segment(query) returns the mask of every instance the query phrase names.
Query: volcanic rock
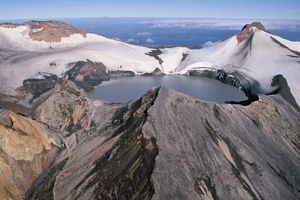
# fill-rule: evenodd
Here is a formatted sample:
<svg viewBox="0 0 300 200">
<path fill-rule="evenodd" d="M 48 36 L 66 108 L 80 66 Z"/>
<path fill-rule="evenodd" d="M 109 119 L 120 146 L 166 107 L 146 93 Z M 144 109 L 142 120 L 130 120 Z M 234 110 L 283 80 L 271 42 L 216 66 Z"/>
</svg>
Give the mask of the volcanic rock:
<svg viewBox="0 0 300 200">
<path fill-rule="evenodd" d="M 299 119 L 300 115 L 299 111 L 295 108 L 280 95 L 260 96 L 259 101 L 253 102 L 249 106 L 233 105 L 220 105 L 213 103 L 201 101 L 166 88 L 158 88 L 150 91 L 138 100 L 125 104 L 110 104 L 99 102 L 79 103 L 81 112 L 86 120 L 78 120 L 77 125 L 70 123 L 75 129 L 63 128 L 69 132 L 63 138 L 69 148 L 63 151 L 57 157 L 55 162 L 37 179 L 26 194 L 26 199 L 39 199 L 45 196 L 50 199 L 75 199 L 215 199 L 298 199 L 300 195 L 300 179 L 298 175 L 300 171 L 299 155 L 300 151 Z M 84 94 L 71 82 L 65 87 L 60 87 L 38 110 L 43 111 L 37 113 L 38 119 L 55 127 L 62 128 L 61 121 L 68 122 L 74 121 L 73 114 L 79 112 L 69 108 L 81 99 L 85 99 Z M 54 104 L 57 110 L 50 115 L 45 108 L 52 108 Z M 62 116 L 65 111 L 69 114 Z"/>
<path fill-rule="evenodd" d="M 242 29 L 240 33 L 236 35 L 238 41 L 241 42 L 250 37 L 251 34 L 253 33 L 252 28 L 254 27 L 258 29 L 263 31 L 268 32 L 264 26 L 259 22 L 254 22 L 250 24 L 246 24 Z"/>
<path fill-rule="evenodd" d="M 87 92 L 93 90 L 95 85 L 96 86 L 100 84 L 104 81 L 108 81 L 110 78 L 110 76 L 105 66 L 101 63 L 95 63 L 91 61 L 87 60 L 89 61 L 81 61 L 74 63 L 68 64 L 73 67 L 65 73 L 67 75 L 69 80 L 73 81 L 76 85 L 82 88 Z"/>
<path fill-rule="evenodd" d="M 61 145 L 60 138 L 55 133 L 39 123 L 32 120 L 32 119 L 20 116 L 9 111 L 0 109 L 0 178 L 1 176 L 0 185 L 0 199 L 24 199 L 25 192 L 29 189 L 32 183 L 51 163 Z"/>
</svg>

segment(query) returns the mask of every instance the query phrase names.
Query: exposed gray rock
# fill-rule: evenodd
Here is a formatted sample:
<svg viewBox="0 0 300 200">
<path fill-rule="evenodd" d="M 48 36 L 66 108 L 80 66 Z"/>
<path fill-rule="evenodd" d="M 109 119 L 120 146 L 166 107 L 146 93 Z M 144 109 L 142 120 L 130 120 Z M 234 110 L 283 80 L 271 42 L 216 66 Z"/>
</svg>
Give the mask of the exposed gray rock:
<svg viewBox="0 0 300 200">
<path fill-rule="evenodd" d="M 94 112 L 89 115 L 91 122 L 89 127 L 81 128 L 69 135 L 65 135 L 65 140 L 70 149 L 62 152 L 57 158 L 55 163 L 43 174 L 35 182 L 32 187 L 26 194 L 26 199 L 62 199 L 150 199 L 154 192 L 151 176 L 154 166 L 154 159 L 158 152 L 155 139 L 142 131 L 142 128 L 147 118 L 147 109 L 152 106 L 154 100 L 157 94 L 157 89 L 150 92 L 140 99 L 125 105 L 109 105 L 99 104 L 92 108 Z M 103 116 L 103 112 L 110 113 Z M 63 110 L 65 105 L 63 102 L 62 108 Z M 51 118 L 56 116 L 50 115 Z"/>
<path fill-rule="evenodd" d="M 6 109 L 12 111 L 12 112 L 20 114 L 26 116 L 30 116 L 31 110 L 31 106 L 25 102 L 24 102 L 22 98 L 13 96 L 6 95 L 4 94 L 0 94 L 0 108 L 2 109 Z"/>
<path fill-rule="evenodd" d="M 91 103 L 85 94 L 83 90 L 75 86 L 74 82 L 67 80 L 65 80 L 53 90 L 52 95 L 47 98 L 44 102 L 34 109 L 34 118 L 35 118 L 51 127 L 61 130 L 67 130 L 71 135 L 74 131 L 88 127 L 90 122 L 89 119 Z"/>
<path fill-rule="evenodd" d="M 143 130 L 156 138 L 159 150 L 153 174 L 155 193 L 153 199 L 298 199 L 300 195 L 300 164 L 299 159 L 300 145 L 299 121 L 300 113 L 295 109 L 279 95 L 271 96 L 261 96 L 259 101 L 254 102 L 250 105 L 245 107 L 237 105 L 219 105 L 200 101 L 173 91 L 161 88 L 155 103 L 148 111 L 150 128 Z"/>
<path fill-rule="evenodd" d="M 80 61 L 76 63 L 74 63 L 68 64 L 73 67 L 65 73 L 67 75 L 69 80 L 73 81 L 76 85 L 82 88 L 87 92 L 93 90 L 95 85 L 96 86 L 100 84 L 104 81 L 108 81 L 110 78 L 110 76 L 105 66 L 101 63 L 95 63 L 91 61 L 87 60 L 88 61 Z"/>
<path fill-rule="evenodd" d="M 33 95 L 32 100 L 37 98 L 39 97 L 46 92 L 54 88 L 54 87 L 62 80 L 55 75 L 46 73 L 40 73 L 40 76 L 42 76 L 45 78 L 35 78 L 27 79 L 23 81 L 23 85 L 22 89 L 26 92 L 24 93 L 29 93 Z"/>
<path fill-rule="evenodd" d="M 275 94 L 268 96 L 261 95 L 258 100 L 247 106 L 225 104 L 219 105 L 214 103 L 201 101 L 166 88 L 153 89 L 139 99 L 125 104 L 104 103 L 99 101 L 91 102 L 86 96 L 83 90 L 78 88 L 72 81 L 66 80 L 52 90 L 42 103 L 38 104 L 34 111 L 34 117 L 47 126 L 46 130 L 55 136 L 56 140 L 62 148 L 51 155 L 51 163 L 39 170 L 40 176 L 36 178 L 31 187 L 27 190 L 25 199 L 188 199 L 216 200 L 221 199 L 300 199 L 300 121 L 300 112 L 290 99 L 291 94 L 286 83 L 282 77 L 276 77 L 273 84 L 281 89 Z M 6 127 L 15 126 L 10 116 L 0 115 L 0 123 Z M 17 128 L 22 132 L 22 125 Z"/>
<path fill-rule="evenodd" d="M 297 103 L 294 97 L 291 93 L 290 89 L 287 83 L 287 81 L 282 75 L 278 75 L 273 78 L 271 86 L 279 88 L 272 94 L 279 94 L 288 102 L 296 109 L 299 111 L 300 111 L 299 105 Z"/>
<path fill-rule="evenodd" d="M 299 121 L 300 113 L 283 98 L 279 95 L 269 96 L 261 96 L 259 100 L 246 107 L 238 105 L 220 105 L 201 101 L 165 88 L 161 88 L 150 92 L 140 99 L 127 104 L 114 104 L 92 103 L 88 109 L 90 114 L 86 116 L 89 122 L 64 136 L 69 148 L 58 156 L 55 163 L 38 179 L 27 193 L 26 199 L 39 199 L 44 195 L 52 199 L 54 194 L 57 199 L 149 199 L 154 195 L 152 199 L 299 199 L 300 172 L 299 154 L 300 150 Z M 62 103 L 56 100 L 45 104 Z M 53 120 L 59 112 L 50 116 Z M 72 121 L 71 115 L 64 120 Z M 81 95 L 79 90 L 75 99 Z M 68 86 L 76 90 L 72 84 Z M 71 90 L 67 89 L 64 94 Z"/>
<path fill-rule="evenodd" d="M 259 95 L 260 93 L 260 86 L 259 82 L 250 77 L 243 73 L 242 72 L 234 71 L 230 73 L 225 71 L 226 70 L 218 69 L 204 69 L 200 70 L 192 70 L 187 73 L 187 75 L 193 76 L 197 76 L 211 78 L 215 79 L 222 82 L 226 84 L 229 84 L 242 90 L 243 90 L 245 94 L 249 99 L 245 104 L 248 105 L 252 102 L 257 100 L 258 93 Z M 231 103 L 240 103 L 238 102 L 228 102 Z"/>
<path fill-rule="evenodd" d="M 182 54 L 182 58 L 181 62 L 185 61 L 189 54 L 185 53 Z"/>
<path fill-rule="evenodd" d="M 164 73 L 158 68 L 156 68 L 153 72 L 149 73 L 145 73 L 141 75 L 143 76 L 163 76 L 166 74 Z"/>
<path fill-rule="evenodd" d="M 121 70 L 116 70 L 114 71 L 110 71 L 110 76 L 113 77 L 125 77 L 123 76 L 128 77 L 132 77 L 136 75 L 133 71 Z"/>
<path fill-rule="evenodd" d="M 149 52 L 145 54 L 155 58 L 159 63 L 161 65 L 164 61 L 158 56 L 161 55 L 163 52 L 159 49 L 154 49 L 156 50 L 151 50 L 153 51 Z"/>
</svg>

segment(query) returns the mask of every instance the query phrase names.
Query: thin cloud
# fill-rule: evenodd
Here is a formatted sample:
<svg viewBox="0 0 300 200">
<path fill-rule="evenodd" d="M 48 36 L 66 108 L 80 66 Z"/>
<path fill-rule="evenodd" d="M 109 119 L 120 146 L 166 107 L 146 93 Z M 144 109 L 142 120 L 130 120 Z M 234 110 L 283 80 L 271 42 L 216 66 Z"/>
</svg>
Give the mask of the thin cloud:
<svg viewBox="0 0 300 200">
<path fill-rule="evenodd" d="M 139 22 L 142 23 L 149 24 L 151 28 L 155 29 L 159 28 L 163 29 L 172 28 L 185 28 L 194 29 L 192 28 L 199 29 L 217 29 L 236 30 L 240 30 L 246 23 L 250 23 L 254 21 L 258 21 L 262 22 L 265 27 L 270 30 L 286 29 L 291 30 L 300 30 L 300 20 L 271 20 L 249 19 L 242 19 L 238 20 L 234 19 L 230 20 L 231 19 L 169 19 L 165 20 L 155 20 L 151 21 L 151 20 Z"/>
<path fill-rule="evenodd" d="M 155 43 L 153 42 L 155 41 L 150 38 L 146 39 L 146 42 L 149 43 Z"/>
<path fill-rule="evenodd" d="M 149 32 L 148 32 L 139 32 L 135 35 L 140 36 L 149 36 L 153 34 Z"/>
</svg>

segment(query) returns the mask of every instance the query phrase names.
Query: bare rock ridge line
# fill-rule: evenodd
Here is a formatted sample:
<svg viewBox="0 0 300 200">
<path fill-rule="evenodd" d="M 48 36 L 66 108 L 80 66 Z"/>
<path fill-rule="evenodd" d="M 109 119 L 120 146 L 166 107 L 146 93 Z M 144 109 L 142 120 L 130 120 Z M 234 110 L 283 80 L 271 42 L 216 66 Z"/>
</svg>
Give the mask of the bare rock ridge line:
<svg viewBox="0 0 300 200">
<path fill-rule="evenodd" d="M 297 199 L 300 195 L 299 158 L 300 148 L 299 121 L 300 113 L 280 95 L 260 96 L 260 100 L 247 106 L 233 105 L 221 105 L 200 101 L 166 88 L 160 88 L 152 90 L 138 100 L 125 104 L 114 104 L 98 102 L 90 102 L 83 91 L 69 80 L 56 87 L 52 93 L 35 111 L 36 122 L 18 115 L 2 110 L 0 120 L 3 127 L 19 127 L 12 130 L 30 132 L 23 124 L 18 126 L 16 120 L 10 121 L 12 115 L 44 129 L 44 138 L 54 138 L 46 140 L 47 163 L 39 170 L 35 171 L 35 178 L 30 179 L 32 184 L 16 193 L 8 194 L 15 199 L 21 199 L 26 192 L 25 199 L 131 199 L 197 199 Z M 32 168 L 23 168 L 19 176 L 31 173 Z M 11 181 L 16 183 L 16 177 L 12 177 L 4 182 L 5 189 Z M 14 172 L 16 166 L 10 164 L 7 168 Z M 27 146 L 19 146 L 22 153 Z M 49 148 L 50 140 L 54 145 Z M 5 131 L 4 137 L 10 137 Z M 44 141 L 37 139 L 38 144 Z M 40 153 L 41 159 L 46 159 Z"/>
<path fill-rule="evenodd" d="M 246 107 L 229 105 L 221 106 L 209 103 L 200 102 L 191 98 L 166 89 L 161 89 L 155 104 L 149 111 L 159 150 L 153 175 L 154 181 L 157 185 L 154 199 L 173 199 L 179 196 L 185 199 L 276 199 L 287 198 L 287 194 L 292 199 L 299 199 L 299 163 L 296 158 L 299 157 L 299 123 L 295 121 L 300 113 L 289 104 L 280 96 L 261 96 L 259 100 Z M 279 176 L 269 165 L 269 161 L 273 162 L 272 166 L 281 170 L 285 167 L 284 173 L 291 174 L 287 185 L 284 178 Z M 280 131 L 291 125 L 290 129 L 285 132 Z M 178 182 L 185 187 L 178 190 Z M 278 143 L 273 143 L 275 138 L 279 139 Z M 201 177 L 208 177 L 206 183 Z M 273 185 L 267 186 L 270 181 Z M 279 193 L 276 188 L 281 188 Z M 290 185 L 291 181 L 297 181 Z"/>
<path fill-rule="evenodd" d="M 70 81 L 57 88 L 49 98 L 36 109 L 35 118 L 48 126 L 47 130 L 57 130 L 60 134 L 58 140 L 63 148 L 59 152 L 49 158 L 53 160 L 49 167 L 43 169 L 38 177 L 26 192 L 26 199 L 39 199 L 43 196 L 52 199 L 83 199 L 97 199 L 101 198 L 124 199 L 173 199 L 179 197 L 186 199 L 280 199 L 284 198 L 295 199 L 299 198 L 299 155 L 300 151 L 299 122 L 300 113 L 280 95 L 261 96 L 260 100 L 245 107 L 237 105 L 220 105 L 201 101 L 165 88 L 161 88 L 150 91 L 138 100 L 125 104 L 106 104 L 92 103 L 85 96 L 84 92 Z M 12 124 L 5 118 L 1 118 L 1 123 L 8 127 Z M 59 108 L 53 112 L 48 112 L 52 107 Z M 65 125 L 62 121 L 69 122 Z"/>
<path fill-rule="evenodd" d="M 56 160 L 41 177 L 34 182 L 32 189 L 28 190 L 26 195 L 26 199 L 40 199 L 45 196 L 50 199 L 54 198 L 59 199 L 150 199 L 154 192 L 151 176 L 154 166 L 154 159 L 158 152 L 155 138 L 142 130 L 142 128 L 147 119 L 147 110 L 153 103 L 157 94 L 157 90 L 151 91 L 143 97 L 136 101 L 132 102 L 127 105 L 106 105 L 94 106 L 89 104 L 83 93 L 70 83 L 60 90 L 57 90 L 52 98 L 46 101 L 37 111 L 37 117 L 42 121 L 61 130 L 68 131 L 67 135 L 63 136 L 69 147 L 56 158 Z M 74 109 L 61 116 L 61 110 L 56 110 L 50 115 L 48 109 L 51 104 L 55 104 L 55 107 L 72 107 L 73 103 L 77 104 Z M 72 96 L 68 97 L 67 101 L 62 100 L 61 97 L 67 95 L 71 90 Z M 68 125 L 59 124 L 61 120 L 71 121 Z M 78 103 L 79 98 L 86 103 Z M 74 113 L 82 113 L 83 115 L 74 115 Z M 76 117 L 79 121 L 75 122 Z"/>
</svg>

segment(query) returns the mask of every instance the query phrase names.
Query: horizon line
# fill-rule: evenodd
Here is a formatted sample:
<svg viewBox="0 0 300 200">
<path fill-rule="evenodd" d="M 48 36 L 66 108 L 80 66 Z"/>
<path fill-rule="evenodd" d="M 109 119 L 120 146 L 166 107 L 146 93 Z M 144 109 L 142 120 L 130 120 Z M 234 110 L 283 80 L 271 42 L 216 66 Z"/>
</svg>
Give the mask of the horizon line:
<svg viewBox="0 0 300 200">
<path fill-rule="evenodd" d="M 16 18 L 0 18 L 0 21 L 6 21 L 13 20 L 11 21 L 24 20 L 46 20 L 69 19 L 95 19 L 99 18 L 103 19 L 108 18 L 106 19 L 113 18 L 133 19 L 206 19 L 225 20 L 271 20 L 290 21 L 300 21 L 300 19 L 290 19 L 270 18 L 225 18 L 227 17 L 223 18 L 216 17 L 218 18 L 208 17 L 143 17 L 135 16 L 137 17 L 131 16 L 123 16 L 125 17 L 119 16 L 98 16 L 94 17 L 88 16 L 90 17 L 84 16 L 86 17 L 40 17 Z"/>
</svg>

